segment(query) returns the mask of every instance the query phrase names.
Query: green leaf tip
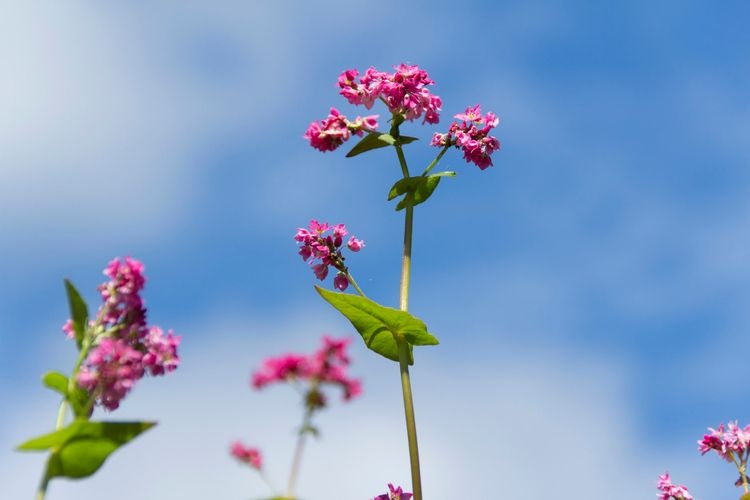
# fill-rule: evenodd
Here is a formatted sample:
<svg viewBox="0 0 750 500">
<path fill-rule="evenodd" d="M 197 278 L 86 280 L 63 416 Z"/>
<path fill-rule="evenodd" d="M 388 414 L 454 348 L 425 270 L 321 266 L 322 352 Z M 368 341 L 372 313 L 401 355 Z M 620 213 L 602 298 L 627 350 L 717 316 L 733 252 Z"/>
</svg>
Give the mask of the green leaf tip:
<svg viewBox="0 0 750 500">
<path fill-rule="evenodd" d="M 42 378 L 42 382 L 44 386 L 58 393 L 64 397 L 67 397 L 68 389 L 68 378 L 63 374 L 59 372 L 52 371 L 44 374 Z"/>
<path fill-rule="evenodd" d="M 70 312 L 70 317 L 75 335 L 76 344 L 80 350 L 83 341 L 87 326 L 88 318 L 88 309 L 86 304 L 82 297 L 70 280 L 66 279 L 64 280 Z"/>
<path fill-rule="evenodd" d="M 435 345 L 439 343 L 438 339 L 428 332 L 424 322 L 405 311 L 383 306 L 365 297 L 326 290 L 315 285 L 316 291 L 330 304 L 349 320 L 362 337 L 367 347 L 377 353 L 394 361 L 399 361 L 397 337 L 406 340 L 409 346 L 409 364 L 414 364 L 412 346 Z"/>
</svg>

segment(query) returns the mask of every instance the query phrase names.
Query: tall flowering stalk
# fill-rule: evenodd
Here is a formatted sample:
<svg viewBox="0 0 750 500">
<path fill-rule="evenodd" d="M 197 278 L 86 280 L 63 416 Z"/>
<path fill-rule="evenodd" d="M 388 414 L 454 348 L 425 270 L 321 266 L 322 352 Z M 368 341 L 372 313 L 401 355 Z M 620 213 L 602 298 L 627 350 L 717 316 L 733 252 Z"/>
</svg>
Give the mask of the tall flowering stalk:
<svg viewBox="0 0 750 500">
<path fill-rule="evenodd" d="M 311 124 L 303 136 L 312 147 L 323 152 L 335 150 L 354 135 L 364 136 L 346 156 L 351 157 L 377 148 L 394 147 L 402 177 L 393 186 L 388 195 L 389 200 L 402 197 L 396 206 L 397 210 L 405 210 L 399 302 L 399 310 L 388 308 L 369 300 L 353 280 L 343 261 L 325 260 L 339 247 L 325 243 L 317 221 L 313 221 L 308 230 L 300 229 L 295 238 L 304 245 L 299 249 L 303 259 L 308 260 L 320 249 L 322 262 L 312 267 L 317 277 L 323 281 L 329 266 L 336 268 L 338 282 L 334 281 L 335 289 L 346 290 L 344 283 L 352 283 L 360 296 L 332 292 L 316 287 L 321 296 L 348 318 L 362 336 L 368 348 L 399 363 L 414 500 L 423 500 L 415 414 L 410 378 L 409 367 L 414 362 L 413 347 L 419 345 L 435 345 L 439 341 L 428 332 L 425 323 L 408 313 L 412 250 L 414 207 L 426 201 L 433 193 L 443 177 L 457 175 L 450 171 L 431 173 L 447 151 L 454 147 L 462 151 L 464 159 L 483 170 L 492 165 L 491 155 L 500 149 L 500 142 L 490 133 L 500 122 L 494 113 L 482 114 L 480 105 L 466 108 L 465 112 L 456 114 L 447 132 L 434 134 L 430 145 L 441 148 L 439 153 L 420 175 L 411 176 L 403 147 L 418 139 L 401 134 L 401 124 L 421 119 L 423 124 L 439 124 L 442 100 L 430 90 L 434 82 L 425 70 L 413 65 L 400 64 L 392 73 L 379 71 L 371 66 L 361 77 L 357 69 L 346 70 L 338 78 L 339 93 L 351 104 L 371 109 L 378 101 L 384 104 L 390 114 L 390 130 L 386 133 L 377 130 L 379 114 L 350 119 L 333 107 L 326 119 Z M 411 494 L 390 488 L 389 498 L 410 498 Z M 311 247 L 308 240 L 318 243 Z"/>
<path fill-rule="evenodd" d="M 362 391 L 361 380 L 348 376 L 348 368 L 351 362 L 347 349 L 351 339 L 335 339 L 324 335 L 322 342 L 322 346 L 311 355 L 302 355 L 290 353 L 276 357 L 270 357 L 264 360 L 260 368 L 253 372 L 251 384 L 257 391 L 276 384 L 290 384 L 302 395 L 304 411 L 291 466 L 285 496 L 279 496 L 278 491 L 264 470 L 261 452 L 257 448 L 249 447 L 238 441 L 231 444 L 230 453 L 235 459 L 257 471 L 274 495 L 274 499 L 294 500 L 306 439 L 309 434 L 318 435 L 318 430 L 313 424 L 313 418 L 316 413 L 328 406 L 328 399 L 323 389 L 329 387 L 338 387 L 341 391 L 343 401 L 348 402 L 359 396 Z"/>
<path fill-rule="evenodd" d="M 141 296 L 146 281 L 143 263 L 129 257 L 112 260 L 104 271 L 107 281 L 98 287 L 103 302 L 94 318 L 89 320 L 87 305 L 71 282 L 65 281 L 71 317 L 61 328 L 67 337 L 75 341 L 79 353 L 70 377 L 58 372 L 49 372 L 43 376 L 43 384 L 62 396 L 54 432 L 30 440 L 19 446 L 19 450 L 38 451 L 49 451 L 49 457 L 35 499 L 40 500 L 45 498 L 49 482 L 54 477 L 80 478 L 89 476 L 97 471 L 112 452 L 156 424 L 152 422 L 94 422 L 90 420 L 95 407 L 99 406 L 108 412 L 114 411 L 138 381 L 146 375 L 159 376 L 173 371 L 178 367 L 180 360 L 177 351 L 181 339 L 170 330 L 165 334 L 160 327 L 147 325 L 145 304 Z M 74 420 L 66 427 L 65 422 L 70 411 Z"/>
</svg>

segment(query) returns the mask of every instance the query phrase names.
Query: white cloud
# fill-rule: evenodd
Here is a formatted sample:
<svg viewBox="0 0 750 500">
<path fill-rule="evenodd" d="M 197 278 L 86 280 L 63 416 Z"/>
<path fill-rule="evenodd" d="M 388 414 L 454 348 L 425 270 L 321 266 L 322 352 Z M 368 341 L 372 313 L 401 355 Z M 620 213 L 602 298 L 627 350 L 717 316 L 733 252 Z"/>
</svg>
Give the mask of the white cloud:
<svg viewBox="0 0 750 500">
<path fill-rule="evenodd" d="M 595 359 L 581 353 L 572 354 L 561 349 L 511 348 L 501 351 L 495 349 L 475 354 L 424 351 L 412 369 L 424 471 L 424 488 L 429 498 L 499 498 L 530 499 L 554 492 L 558 498 L 599 499 L 605 490 L 610 498 L 628 500 L 654 494 L 654 473 L 664 467 L 650 459 L 649 445 L 636 432 L 627 397 L 627 370 L 611 359 Z M 53 481 L 50 499 L 122 498 L 161 499 L 249 498 L 265 494 L 262 483 L 227 457 L 227 444 L 236 437 L 264 448 L 271 476 L 281 484 L 289 462 L 300 411 L 295 394 L 280 387 L 254 394 L 248 387 L 249 372 L 264 356 L 290 350 L 309 351 L 317 345 L 317 332 L 328 330 L 329 317 L 298 309 L 278 323 L 263 313 L 239 317 L 220 312 L 197 325 L 184 342 L 182 367 L 172 376 L 143 382 L 127 400 L 115 418 L 158 418 L 160 425 L 113 456 L 96 477 L 80 482 Z M 362 400 L 325 411 L 318 420 L 324 438 L 309 444 L 299 491 L 306 498 L 364 499 L 381 491 L 388 481 L 409 483 L 397 365 L 369 353 L 357 340 L 353 373 L 364 376 L 366 395 Z M 26 395 L 15 394 L 0 437 L 3 449 L 48 427 L 55 409 L 50 397 L 43 400 L 36 388 Z M 42 456 L 2 454 L 0 476 L 4 498 L 29 497 L 42 467 Z M 679 457 L 663 454 L 672 471 L 687 467 Z"/>
</svg>

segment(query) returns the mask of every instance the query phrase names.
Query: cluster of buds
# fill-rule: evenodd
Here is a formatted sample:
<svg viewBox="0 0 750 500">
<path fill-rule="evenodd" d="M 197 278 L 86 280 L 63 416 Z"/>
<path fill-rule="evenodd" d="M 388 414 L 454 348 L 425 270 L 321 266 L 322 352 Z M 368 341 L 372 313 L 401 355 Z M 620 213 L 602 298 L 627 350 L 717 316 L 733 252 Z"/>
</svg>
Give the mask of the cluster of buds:
<svg viewBox="0 0 750 500">
<path fill-rule="evenodd" d="M 311 122 L 303 137 L 309 141 L 311 146 L 323 152 L 335 150 L 345 142 L 353 135 L 362 136 L 365 131 L 370 132 L 375 132 L 378 126 L 377 119 L 379 115 L 371 115 L 363 117 L 358 117 L 353 121 L 349 120 L 335 108 L 331 107 L 329 117 L 318 122 Z"/>
<path fill-rule="evenodd" d="M 334 285 L 338 290 L 345 291 L 349 284 L 348 270 L 344 263 L 345 259 L 342 253 L 342 245 L 348 232 L 344 224 L 338 224 L 330 226 L 326 223 L 320 223 L 313 219 L 307 229 L 299 228 L 293 239 L 301 244 L 299 252 L 304 261 L 309 262 L 316 277 L 320 280 L 325 280 L 329 272 L 329 267 L 336 269 L 337 273 L 334 279 Z M 365 246 L 363 241 L 351 236 L 346 245 L 348 249 L 354 252 L 358 252 Z"/>
<path fill-rule="evenodd" d="M 262 457 L 260 452 L 257 448 L 247 447 L 237 440 L 230 447 L 230 454 L 239 461 L 250 466 L 250 467 L 259 471 L 262 469 Z"/>
<path fill-rule="evenodd" d="M 685 486 L 679 485 L 673 485 L 668 472 L 663 475 L 659 476 L 659 479 L 657 487 L 660 491 L 659 500 L 693 500 L 693 498 Z"/>
<path fill-rule="evenodd" d="M 414 496 L 410 493 L 405 493 L 400 486 L 396 488 L 391 484 L 389 482 L 388 487 L 390 491 L 386 493 L 373 498 L 373 500 L 410 500 Z"/>
<path fill-rule="evenodd" d="M 476 164 L 482 170 L 492 166 L 491 154 L 500 149 L 500 143 L 497 138 L 489 135 L 490 131 L 499 124 L 499 118 L 490 111 L 482 117 L 480 105 L 467 108 L 465 112 L 453 116 L 462 122 L 452 122 L 447 133 L 435 133 L 431 142 L 432 145 L 437 147 L 454 146 L 461 149 L 467 162 Z"/>
<path fill-rule="evenodd" d="M 381 72 L 372 67 L 368 68 L 357 83 L 359 72 L 355 69 L 346 70 L 338 77 L 338 85 L 341 93 L 352 105 L 363 105 L 369 110 L 378 98 L 385 103 L 392 114 L 402 116 L 404 120 L 412 121 L 424 115 L 423 123 L 435 124 L 439 122 L 439 113 L 442 103 L 440 97 L 431 93 L 427 86 L 435 83 L 424 70 L 415 65 L 400 64 L 393 73 Z"/>
<path fill-rule="evenodd" d="M 265 359 L 260 368 L 252 374 L 252 386 L 256 389 L 261 389 L 271 384 L 281 382 L 286 383 L 304 381 L 309 384 L 305 393 L 305 405 L 310 409 L 315 410 L 326 406 L 326 399 L 321 390 L 321 386 L 328 385 L 338 386 L 343 390 L 343 401 L 349 401 L 362 393 L 361 380 L 348 377 L 347 370 L 351 360 L 345 351 L 351 339 L 333 339 L 325 335 L 322 340 L 323 345 L 310 356 L 290 354 Z"/>
<path fill-rule="evenodd" d="M 140 294 L 145 285 L 144 266 L 137 260 L 126 257 L 122 262 L 118 257 L 111 261 L 104 271 L 109 280 L 98 287 L 103 301 L 94 320 L 89 321 L 88 328 L 94 344 L 76 377 L 79 386 L 89 391 L 96 403 L 111 411 L 118 408 L 121 400 L 127 395 L 137 381 L 147 373 L 157 376 L 174 371 L 180 363 L 177 348 L 181 339 L 170 330 L 166 334 L 157 326 L 148 327 L 146 319 L 146 308 Z M 68 320 L 62 330 L 70 337 L 74 336 L 72 321 Z"/>
</svg>

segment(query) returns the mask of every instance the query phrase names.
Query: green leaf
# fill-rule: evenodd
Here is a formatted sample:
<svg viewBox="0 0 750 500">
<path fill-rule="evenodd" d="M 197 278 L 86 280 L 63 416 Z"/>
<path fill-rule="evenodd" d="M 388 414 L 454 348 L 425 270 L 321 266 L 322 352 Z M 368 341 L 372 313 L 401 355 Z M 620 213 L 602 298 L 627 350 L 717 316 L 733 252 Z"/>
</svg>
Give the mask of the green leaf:
<svg viewBox="0 0 750 500">
<path fill-rule="evenodd" d="M 68 378 L 61 373 L 52 371 L 47 373 L 43 375 L 42 380 L 43 385 L 48 388 L 58 393 L 64 397 L 67 397 L 68 387 Z"/>
<path fill-rule="evenodd" d="M 409 345 L 409 364 L 413 364 L 413 356 L 410 348 L 415 345 L 438 345 L 438 339 L 428 332 L 425 323 L 407 312 L 383 306 L 367 298 L 354 295 L 329 291 L 316 286 L 316 291 L 328 302 L 348 319 L 363 338 L 367 347 L 387 358 L 395 361 L 399 361 L 397 338 L 404 339 Z"/>
<path fill-rule="evenodd" d="M 750 500 L 750 493 L 745 493 L 741 498 L 740 496 L 740 500 Z"/>
<path fill-rule="evenodd" d="M 368 151 L 394 145 L 395 144 L 407 144 L 418 140 L 417 138 L 408 136 L 401 136 L 395 139 L 391 134 L 369 133 L 364 137 L 347 153 L 346 157 L 352 157 Z"/>
<path fill-rule="evenodd" d="M 95 473 L 103 464 L 106 460 L 120 445 L 114 441 L 104 438 L 77 438 L 66 443 L 61 449 L 54 451 L 50 457 L 47 472 L 49 478 L 60 477 L 74 478 L 74 479 L 87 477 Z"/>
<path fill-rule="evenodd" d="M 78 348 L 80 349 L 86 331 L 88 319 L 88 310 L 85 302 L 70 280 L 65 279 L 65 284 L 73 328 L 75 333 L 75 337 Z"/>
<path fill-rule="evenodd" d="M 60 447 L 73 439 L 90 438 L 105 438 L 113 441 L 121 445 L 129 441 L 138 435 L 154 426 L 156 422 L 93 422 L 81 420 L 76 420 L 64 428 L 29 440 L 18 446 L 16 450 L 25 451 L 43 451 L 48 449 Z"/>
<path fill-rule="evenodd" d="M 402 195 L 406 195 L 396 206 L 397 211 L 401 210 L 408 206 L 414 206 L 423 203 L 432 195 L 440 181 L 441 177 L 450 176 L 456 176 L 455 172 L 444 171 L 426 176 L 419 176 L 403 178 L 396 182 L 391 189 L 388 195 L 388 201 Z"/>
</svg>

